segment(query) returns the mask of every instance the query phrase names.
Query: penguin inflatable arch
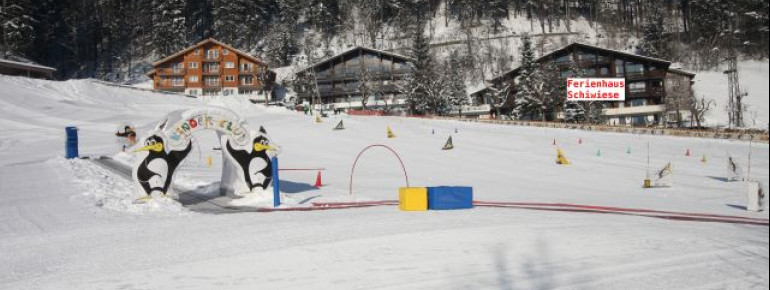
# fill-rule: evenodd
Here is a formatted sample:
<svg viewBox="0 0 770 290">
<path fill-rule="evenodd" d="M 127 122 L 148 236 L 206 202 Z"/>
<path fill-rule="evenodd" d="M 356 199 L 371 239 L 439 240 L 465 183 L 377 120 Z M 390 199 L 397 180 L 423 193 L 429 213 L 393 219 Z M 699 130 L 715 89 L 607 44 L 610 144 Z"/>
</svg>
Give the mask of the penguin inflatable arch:
<svg viewBox="0 0 770 290">
<path fill-rule="evenodd" d="M 261 127 L 260 131 L 252 141 L 248 149 L 244 150 L 234 149 L 229 140 L 226 141 L 225 148 L 230 156 L 237 164 L 241 172 L 243 179 L 248 190 L 252 191 L 257 188 L 264 190 L 268 188 L 271 184 L 273 179 L 272 172 L 272 165 L 271 157 L 277 153 L 278 149 L 272 145 L 270 141 L 267 137 L 265 129 Z"/>
<path fill-rule="evenodd" d="M 146 195 L 140 200 L 146 200 L 151 199 L 152 192 L 158 192 L 165 196 L 169 191 L 173 175 L 175 171 L 180 164 L 187 156 L 191 151 L 193 145 L 189 142 L 184 150 L 167 152 L 163 137 L 156 134 L 146 138 L 143 144 L 144 146 L 134 151 L 137 152 L 148 152 L 147 156 L 140 162 L 139 166 L 136 166 L 133 174 L 135 179 L 140 185 Z"/>
</svg>

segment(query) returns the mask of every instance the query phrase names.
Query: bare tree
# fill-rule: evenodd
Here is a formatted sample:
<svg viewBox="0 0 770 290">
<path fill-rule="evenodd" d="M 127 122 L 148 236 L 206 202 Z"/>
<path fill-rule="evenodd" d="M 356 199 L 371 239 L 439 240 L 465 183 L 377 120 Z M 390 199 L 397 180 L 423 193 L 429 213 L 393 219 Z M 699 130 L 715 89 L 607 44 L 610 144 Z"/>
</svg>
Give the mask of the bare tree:
<svg viewBox="0 0 770 290">
<path fill-rule="evenodd" d="M 708 100 L 704 97 L 698 98 L 693 94 L 691 94 L 692 101 L 690 103 L 691 105 L 690 110 L 692 117 L 692 119 L 695 123 L 696 127 L 700 128 L 707 114 L 712 106 L 716 106 L 716 102 L 712 99 L 708 99 Z"/>
</svg>

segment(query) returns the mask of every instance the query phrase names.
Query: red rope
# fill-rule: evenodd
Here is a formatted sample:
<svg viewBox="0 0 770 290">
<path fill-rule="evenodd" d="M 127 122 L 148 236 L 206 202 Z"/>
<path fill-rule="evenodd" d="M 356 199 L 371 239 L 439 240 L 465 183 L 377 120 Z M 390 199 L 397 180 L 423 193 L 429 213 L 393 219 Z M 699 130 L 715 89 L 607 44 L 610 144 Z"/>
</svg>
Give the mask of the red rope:
<svg viewBox="0 0 770 290">
<path fill-rule="evenodd" d="M 404 173 L 406 182 L 406 186 L 409 187 L 409 182 L 408 175 L 403 162 L 399 155 L 391 148 L 385 145 L 375 144 L 377 145 L 371 145 L 365 148 L 359 153 L 354 162 L 351 171 L 349 187 L 349 192 L 352 197 L 353 191 L 353 179 L 356 166 L 360 157 L 367 151 L 372 148 L 376 147 L 380 147 L 384 148 L 388 150 L 395 155 L 399 162 L 401 166 Z"/>
</svg>

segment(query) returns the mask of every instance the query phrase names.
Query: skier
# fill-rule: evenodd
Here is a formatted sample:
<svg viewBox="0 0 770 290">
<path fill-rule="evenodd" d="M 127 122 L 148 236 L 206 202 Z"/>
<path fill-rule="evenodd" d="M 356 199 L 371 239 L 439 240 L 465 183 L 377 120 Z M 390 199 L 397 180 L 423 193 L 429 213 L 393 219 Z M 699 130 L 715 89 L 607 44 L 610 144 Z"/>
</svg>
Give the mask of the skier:
<svg viewBox="0 0 770 290">
<path fill-rule="evenodd" d="M 128 147 L 132 146 L 136 144 L 136 133 L 132 126 L 126 125 L 123 132 L 118 131 L 114 134 L 118 137 L 126 138 L 126 142 L 127 143 L 122 146 L 122 150 L 125 151 L 126 147 Z"/>
</svg>

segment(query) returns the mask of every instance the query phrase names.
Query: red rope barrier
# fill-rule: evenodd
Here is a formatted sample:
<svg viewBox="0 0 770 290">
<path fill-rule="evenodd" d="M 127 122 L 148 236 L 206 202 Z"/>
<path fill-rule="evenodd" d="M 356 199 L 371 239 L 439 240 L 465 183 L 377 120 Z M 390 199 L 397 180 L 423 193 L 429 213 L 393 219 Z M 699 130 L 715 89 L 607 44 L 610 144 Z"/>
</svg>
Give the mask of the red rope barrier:
<svg viewBox="0 0 770 290">
<path fill-rule="evenodd" d="M 408 175 L 403 162 L 399 155 L 391 148 L 385 145 L 375 144 L 377 145 L 371 145 L 365 148 L 359 153 L 354 162 L 351 171 L 349 187 L 349 192 L 352 197 L 353 191 L 353 179 L 356 166 L 360 157 L 367 151 L 372 148 L 376 147 L 380 147 L 384 148 L 388 150 L 395 155 L 399 162 L 401 166 L 404 173 L 406 182 L 406 186 L 409 187 L 409 182 Z"/>
</svg>

